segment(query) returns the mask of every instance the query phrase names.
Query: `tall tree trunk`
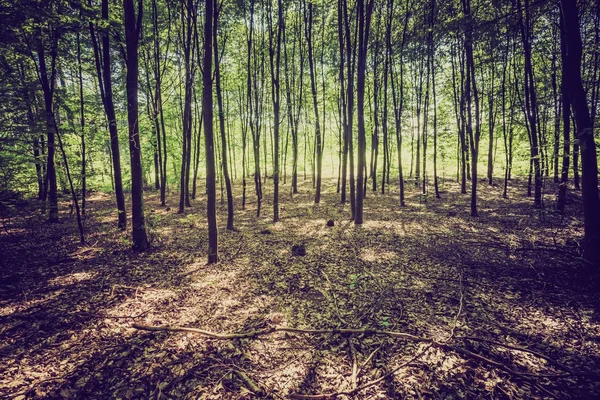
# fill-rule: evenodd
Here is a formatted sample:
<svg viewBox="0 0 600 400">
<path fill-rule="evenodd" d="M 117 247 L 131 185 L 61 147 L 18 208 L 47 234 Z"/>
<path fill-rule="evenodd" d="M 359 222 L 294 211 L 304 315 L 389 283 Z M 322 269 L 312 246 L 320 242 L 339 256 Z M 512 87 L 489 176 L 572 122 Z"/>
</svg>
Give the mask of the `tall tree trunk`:
<svg viewBox="0 0 600 400">
<path fill-rule="evenodd" d="M 568 73 L 562 78 L 567 80 L 569 97 L 576 123 L 577 139 L 580 144 L 582 163 L 582 194 L 584 213 L 584 228 L 585 232 L 584 255 L 588 258 L 596 261 L 600 260 L 600 199 L 598 191 L 598 170 L 596 150 L 592 122 L 581 78 L 581 65 L 582 47 L 577 3 L 573 0 L 561 0 L 561 12 L 564 23 L 563 27 L 565 32 L 564 38 L 567 49 L 567 63 Z"/>
<path fill-rule="evenodd" d="M 373 110 L 372 114 L 373 122 L 373 131 L 371 137 L 371 145 L 370 176 L 372 180 L 372 190 L 373 192 L 377 191 L 377 165 L 379 149 L 379 104 L 380 100 L 379 97 L 380 89 L 378 71 L 379 63 L 380 41 L 376 39 L 374 45 L 372 46 L 373 68 Z M 380 11 L 379 14 L 378 22 L 380 21 L 382 13 Z M 378 36 L 380 23 L 377 24 L 378 31 L 376 33 Z"/>
<path fill-rule="evenodd" d="M 53 223 L 58 222 L 58 206 L 57 179 L 55 157 L 55 139 L 57 128 L 55 117 L 53 109 L 54 105 L 54 86 L 56 78 L 56 61 L 57 57 L 58 33 L 54 32 L 51 40 L 52 42 L 50 52 L 50 71 L 48 71 L 46 60 L 46 56 L 42 41 L 41 40 L 37 51 L 39 67 L 39 77 L 44 97 L 47 138 L 47 159 L 46 166 L 47 182 L 45 191 L 49 202 L 49 215 L 48 222 Z"/>
<path fill-rule="evenodd" d="M 341 203 L 344 204 L 347 200 L 347 186 L 348 164 L 348 153 L 349 147 L 348 128 L 348 118 L 347 97 L 345 77 L 344 69 L 345 65 L 345 52 L 343 21 L 343 16 L 345 4 L 342 0 L 338 0 L 338 37 L 340 61 L 339 67 L 341 120 L 343 135 L 343 143 L 341 169 L 340 175 L 341 175 L 340 189 L 341 193 Z"/>
<path fill-rule="evenodd" d="M 189 161 L 191 157 L 192 118 L 192 89 L 194 81 L 194 42 L 192 34 L 193 32 L 195 8 L 192 0 L 187 0 L 186 4 L 181 3 L 181 16 L 182 42 L 184 54 L 184 70 L 185 68 L 183 117 L 182 124 L 183 129 L 182 146 L 182 153 L 180 177 L 180 195 L 178 213 L 183 213 L 186 206 L 189 206 Z"/>
<path fill-rule="evenodd" d="M 218 262 L 218 236 L 216 216 L 216 184 L 215 161 L 214 143 L 213 120 L 212 66 L 212 62 L 213 50 L 212 46 L 213 40 L 213 4 L 214 0 L 205 0 L 204 44 L 203 67 L 203 106 L 205 137 L 206 163 L 207 208 L 208 232 L 208 263 L 210 264 Z"/>
<path fill-rule="evenodd" d="M 364 110 L 365 104 L 365 90 L 366 62 L 371 18 L 374 0 L 367 0 L 366 8 L 363 0 L 358 0 L 357 6 L 358 18 L 358 58 L 357 81 L 358 143 L 358 169 L 356 203 L 355 224 L 359 225 L 363 223 L 363 209 L 366 162 L 366 143 Z"/>
<path fill-rule="evenodd" d="M 569 73 L 569 61 L 567 58 L 567 44 L 565 38 L 564 18 L 561 16 L 559 21 L 561 38 L 560 42 L 561 48 L 561 91 L 562 113 L 563 135 L 563 149 L 562 162 L 561 177 L 556 209 L 563 215 L 566 202 L 566 197 L 568 186 L 568 178 L 570 162 L 571 140 L 571 128 L 570 130 L 571 114 L 569 96 L 568 90 L 569 90 L 567 77 Z"/>
<path fill-rule="evenodd" d="M 81 49 L 80 34 L 78 31 L 76 36 L 77 42 L 77 55 L 78 73 L 79 89 L 80 111 L 80 125 L 81 131 L 80 135 L 81 143 L 81 195 L 82 199 L 81 208 L 81 216 L 85 218 L 87 187 L 86 181 L 87 177 L 86 164 L 87 162 L 86 157 L 85 124 L 85 111 L 84 104 L 83 83 L 83 79 L 81 55 Z"/>
<path fill-rule="evenodd" d="M 250 127 L 253 143 L 254 165 L 254 176 L 255 190 L 257 198 L 257 210 L 256 214 L 258 218 L 260 215 L 262 199 L 262 186 L 260 164 L 260 133 L 259 114 L 258 71 L 258 65 L 255 47 L 253 42 L 254 30 L 254 14 L 255 0 L 251 0 L 250 11 L 250 24 L 247 55 L 247 83 L 249 111 Z"/>
<path fill-rule="evenodd" d="M 522 40 L 524 48 L 525 72 L 524 82 L 525 94 L 525 110 L 529 125 L 531 144 L 531 150 L 532 170 L 534 178 L 534 205 L 537 209 L 542 207 L 542 197 L 541 193 L 542 179 L 540 167 L 539 134 L 539 128 L 537 112 L 537 100 L 533 72 L 531 49 L 531 33 L 532 27 L 529 3 L 529 0 L 524 0 L 524 7 L 525 19 L 523 19 L 520 0 L 517 0 L 517 10 L 519 18 Z"/>
<path fill-rule="evenodd" d="M 319 203 L 321 194 L 322 164 L 322 154 L 323 150 L 319 111 L 318 106 L 316 84 L 316 73 L 315 69 L 312 39 L 313 19 L 313 3 L 309 2 L 304 8 L 305 22 L 305 34 L 308 51 L 307 55 L 308 59 L 311 84 L 312 101 L 313 105 L 315 121 L 315 142 L 314 151 L 316 155 L 316 169 L 313 167 L 313 173 L 316 172 L 315 203 Z"/>
<path fill-rule="evenodd" d="M 94 25 L 90 22 L 90 30 L 94 51 L 96 68 L 101 96 L 108 123 L 110 142 L 110 152 L 111 156 L 113 181 L 118 213 L 118 228 L 125 231 L 127 224 L 127 215 L 125 207 L 125 200 L 123 188 L 119 142 L 115 109 L 113 98 L 111 66 L 111 61 L 109 35 L 108 30 L 102 30 L 102 41 L 101 50 L 96 38 L 95 29 Z M 102 18 L 107 24 L 109 17 L 109 0 L 102 0 Z"/>
<path fill-rule="evenodd" d="M 432 83 L 433 107 L 433 139 L 434 143 L 433 156 L 434 189 L 436 198 L 440 198 L 438 177 L 437 170 L 437 105 L 435 73 L 435 48 L 433 38 L 433 31 L 435 23 L 435 17 L 436 13 L 435 8 L 435 0 L 431 0 L 431 21 L 430 46 L 431 58 L 430 56 Z"/>
<path fill-rule="evenodd" d="M 134 0 L 124 0 L 124 20 L 126 39 L 126 64 L 127 68 L 126 79 L 127 107 L 131 169 L 132 224 L 133 248 L 137 251 L 145 251 L 149 246 L 146 232 L 143 199 L 143 177 L 139 131 L 138 92 L 138 80 L 139 66 L 138 49 L 142 23 L 143 9 L 143 0 L 138 0 L 138 10 L 136 15 L 134 4 Z"/>
<path fill-rule="evenodd" d="M 395 122 L 397 153 L 397 159 L 399 174 L 399 190 L 400 206 L 404 208 L 405 204 L 404 181 L 403 177 L 402 154 L 402 137 L 401 122 L 403 109 L 404 93 L 404 82 L 403 69 L 404 71 L 403 54 L 410 14 L 409 5 L 410 0 L 406 0 L 406 4 L 405 17 L 400 50 L 400 75 L 398 80 L 399 88 L 399 94 L 396 88 L 396 78 L 394 78 L 393 48 L 390 39 L 387 44 L 389 48 L 389 55 L 391 63 L 390 70 L 393 101 Z M 389 9 L 393 10 L 393 0 L 388 0 Z"/>
<path fill-rule="evenodd" d="M 471 174 L 472 178 L 471 183 L 471 216 L 478 216 L 477 203 L 477 169 L 480 133 L 480 126 L 479 119 L 480 115 L 478 94 L 475 77 L 475 68 L 473 54 L 473 32 L 471 18 L 470 0 L 463 0 L 463 12 L 466 18 L 469 23 L 465 25 L 465 56 L 466 72 L 465 87 L 464 91 L 466 100 L 467 116 L 466 130 L 468 134 L 471 153 Z M 475 129 L 473 129 L 473 116 L 472 103 L 475 102 Z"/>
<path fill-rule="evenodd" d="M 273 222 L 278 222 L 279 218 L 279 162 L 280 156 L 279 151 L 280 133 L 280 71 L 281 49 L 281 41 L 284 21 L 283 16 L 283 4 L 282 0 L 278 0 L 278 15 L 276 31 L 276 43 L 274 48 L 273 37 L 273 29 L 272 4 L 269 4 L 269 48 L 272 90 L 271 89 L 274 116 L 273 137 L 274 145 L 274 149 L 273 153 L 274 161 L 273 180 L 274 186 L 273 215 Z"/>
<path fill-rule="evenodd" d="M 218 20 L 220 11 L 218 5 L 214 11 L 214 25 L 213 29 L 214 51 L 215 79 L 219 114 L 219 124 L 221 139 L 221 156 L 223 176 L 225 181 L 227 196 L 227 208 L 228 212 L 227 225 L 227 230 L 234 230 L 234 208 L 232 188 L 229 172 L 227 149 L 227 139 L 225 127 L 225 118 L 222 92 L 221 87 L 220 64 L 220 60 L 218 42 Z"/>
</svg>

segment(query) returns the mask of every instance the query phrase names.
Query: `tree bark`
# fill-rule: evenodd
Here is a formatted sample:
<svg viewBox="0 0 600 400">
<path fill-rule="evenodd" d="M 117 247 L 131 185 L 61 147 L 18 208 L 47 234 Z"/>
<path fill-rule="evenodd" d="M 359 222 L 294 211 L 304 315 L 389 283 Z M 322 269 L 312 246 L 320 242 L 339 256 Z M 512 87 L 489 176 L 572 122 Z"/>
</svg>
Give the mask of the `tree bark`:
<svg viewBox="0 0 600 400">
<path fill-rule="evenodd" d="M 213 10 L 213 0 L 205 0 L 204 43 L 203 68 L 203 105 L 205 140 L 206 162 L 207 209 L 208 231 L 208 263 L 210 264 L 218 262 L 218 236 L 216 216 L 216 184 L 214 143 L 213 118 L 212 67 L 212 62 L 213 50 L 212 46 L 213 40 L 213 23 L 214 19 Z"/>
<path fill-rule="evenodd" d="M 585 239 L 584 248 L 585 256 L 593 260 L 600 260 L 600 200 L 598 190 L 598 171 L 596 151 L 592 122 L 585 93 L 583 87 L 581 75 L 581 65 L 582 47 L 577 4 L 575 0 L 561 0 L 561 12 L 564 23 L 563 27 L 565 32 L 564 38 L 567 50 L 567 63 L 568 73 L 562 78 L 567 80 L 569 97 L 576 123 L 576 136 L 580 145 L 582 166 L 582 194 L 584 213 L 584 223 Z"/>
<path fill-rule="evenodd" d="M 220 11 L 218 6 L 214 11 L 214 24 L 213 31 L 214 51 L 215 81 L 219 114 L 219 124 L 221 140 L 221 156 L 223 176 L 225 181 L 227 197 L 227 208 L 228 212 L 227 225 L 226 229 L 230 230 L 234 230 L 234 206 L 232 188 L 229 172 L 227 149 L 227 133 L 225 129 L 225 117 L 222 92 L 221 87 L 220 60 L 218 42 L 218 20 Z"/>
<path fill-rule="evenodd" d="M 102 39 L 101 47 L 97 41 L 94 24 L 90 23 L 90 30 L 94 52 L 96 69 L 99 85 L 102 100 L 107 119 L 110 139 L 110 148 L 115 196 L 117 205 L 118 215 L 118 229 L 125 230 L 127 226 L 127 215 L 125 205 L 125 198 L 123 188 L 119 142 L 116 116 L 113 98 L 111 66 L 110 44 L 108 31 L 104 28 L 101 33 Z M 109 17 L 109 0 L 102 0 L 102 18 L 107 24 Z"/>
<path fill-rule="evenodd" d="M 139 60 L 138 51 L 143 12 L 143 0 L 138 0 L 138 6 L 137 17 L 134 6 L 134 0 L 124 0 L 124 20 L 126 40 L 126 64 L 127 68 L 126 77 L 127 107 L 131 169 L 132 227 L 133 249 L 137 251 L 145 251 L 149 246 L 146 231 L 143 198 L 143 177 L 139 131 L 138 88 Z"/>
</svg>

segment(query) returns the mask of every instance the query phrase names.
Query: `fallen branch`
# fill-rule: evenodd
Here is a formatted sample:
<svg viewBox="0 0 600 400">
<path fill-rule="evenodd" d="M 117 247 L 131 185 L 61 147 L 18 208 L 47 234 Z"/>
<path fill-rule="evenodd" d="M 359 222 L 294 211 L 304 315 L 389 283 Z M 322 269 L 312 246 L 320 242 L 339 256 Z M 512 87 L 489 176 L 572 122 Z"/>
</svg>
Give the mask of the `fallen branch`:
<svg viewBox="0 0 600 400">
<path fill-rule="evenodd" d="M 596 374 L 592 373 L 575 371 L 567 366 L 552 358 L 546 355 L 541 353 L 524 347 L 502 343 L 497 341 L 486 339 L 470 336 L 459 336 L 455 338 L 457 339 L 468 340 L 486 343 L 505 348 L 528 353 L 534 355 L 547 361 L 551 363 L 570 374 L 582 376 L 593 377 L 600 379 L 600 374 Z"/>
<path fill-rule="evenodd" d="M 133 324 L 132 327 L 139 330 L 152 331 L 184 332 L 195 333 L 215 339 L 228 340 L 233 339 L 254 338 L 271 334 L 277 332 L 283 332 L 315 335 L 316 334 L 364 335 L 368 336 L 377 335 L 420 342 L 433 342 L 433 339 L 417 336 L 402 332 L 389 331 L 369 329 L 308 329 L 285 327 L 273 327 L 261 330 L 229 334 L 216 333 L 201 329 L 185 327 L 157 326 L 149 326 L 137 324 Z"/>
<path fill-rule="evenodd" d="M 490 359 L 460 347 L 440 344 L 439 347 L 446 349 L 451 350 L 479 361 L 489 364 L 505 371 L 513 375 L 524 377 L 547 378 L 559 378 L 568 376 L 572 375 L 570 373 L 564 374 L 539 374 L 523 372 L 517 371 L 510 368 L 499 362 Z"/>
</svg>

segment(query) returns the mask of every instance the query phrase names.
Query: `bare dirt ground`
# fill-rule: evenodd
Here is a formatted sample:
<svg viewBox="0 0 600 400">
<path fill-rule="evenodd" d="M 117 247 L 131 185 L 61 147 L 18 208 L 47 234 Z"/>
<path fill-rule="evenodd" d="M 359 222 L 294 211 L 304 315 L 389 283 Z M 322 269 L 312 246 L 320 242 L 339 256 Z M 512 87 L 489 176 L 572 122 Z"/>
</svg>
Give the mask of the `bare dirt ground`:
<svg viewBox="0 0 600 400">
<path fill-rule="evenodd" d="M 501 199 L 501 188 L 480 184 L 480 218 L 469 217 L 469 195 L 461 195 L 455 182 L 442 185 L 442 199 L 422 198 L 413 184 L 407 184 L 407 207 L 399 208 L 395 185 L 389 195 L 369 193 L 365 203 L 365 225 L 356 228 L 349 218 L 349 205 L 340 205 L 334 182 L 326 182 L 321 204 L 314 206 L 310 181 L 303 182 L 300 194 L 291 199 L 287 185 L 281 200 L 281 223 L 271 224 L 271 181 L 266 181 L 263 217 L 257 218 L 250 184 L 247 210 L 241 210 L 240 187 L 236 185 L 236 232 L 225 231 L 226 205 L 219 206 L 220 263 L 206 266 L 207 231 L 203 196 L 184 215 L 176 215 L 177 193 L 168 198 L 171 211 L 159 206 L 157 193 L 146 193 L 146 215 L 153 247 L 147 254 L 132 253 L 129 233 L 116 230 L 116 213 L 111 196 L 93 192 L 88 203 L 88 246 L 79 245 L 74 220 L 68 217 L 68 203 L 62 203 L 62 224 L 49 225 L 34 203 L 20 209 L 4 209 L 0 234 L 0 398 L 198 398 L 207 399 L 294 398 L 321 398 L 345 391 L 339 398 L 375 399 L 544 398 L 592 398 L 600 396 L 600 305 L 598 268 L 579 258 L 576 240 L 582 235 L 579 193 L 572 192 L 564 219 L 552 212 L 554 188 L 546 188 L 547 211 L 534 210 L 521 182 L 513 182 L 508 199 Z M 317 329 L 353 328 L 406 333 L 427 339 L 422 341 L 369 332 L 360 334 L 274 332 L 254 338 L 220 340 L 186 332 L 151 332 L 134 329 L 133 325 L 194 327 L 217 333 L 260 331 L 274 327 Z M 306 256 L 292 255 L 293 245 L 305 245 Z M 335 227 L 325 226 L 328 219 L 335 220 Z"/>
</svg>

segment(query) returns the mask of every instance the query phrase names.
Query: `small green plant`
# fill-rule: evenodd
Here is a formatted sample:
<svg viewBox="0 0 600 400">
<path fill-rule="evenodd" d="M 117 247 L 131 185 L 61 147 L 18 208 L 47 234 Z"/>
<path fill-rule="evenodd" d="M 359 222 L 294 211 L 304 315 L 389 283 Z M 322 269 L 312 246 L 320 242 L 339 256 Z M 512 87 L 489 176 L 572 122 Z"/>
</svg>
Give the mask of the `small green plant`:
<svg viewBox="0 0 600 400">
<path fill-rule="evenodd" d="M 382 317 L 380 321 L 380 325 L 385 329 L 388 329 L 390 325 L 389 318 L 390 317 Z"/>
<path fill-rule="evenodd" d="M 359 281 L 360 277 L 361 279 L 361 274 L 351 274 L 350 277 L 351 282 L 350 283 L 350 289 L 354 289 L 357 288 Z"/>
</svg>

